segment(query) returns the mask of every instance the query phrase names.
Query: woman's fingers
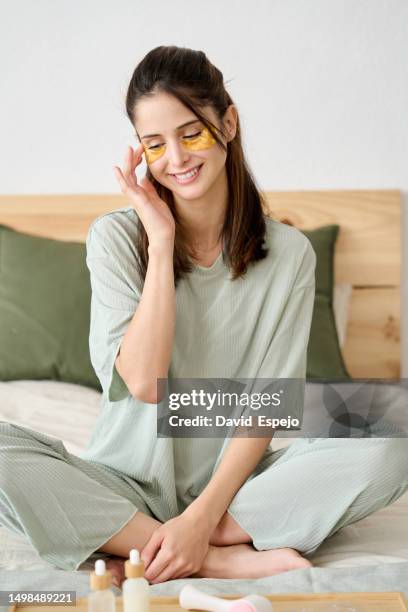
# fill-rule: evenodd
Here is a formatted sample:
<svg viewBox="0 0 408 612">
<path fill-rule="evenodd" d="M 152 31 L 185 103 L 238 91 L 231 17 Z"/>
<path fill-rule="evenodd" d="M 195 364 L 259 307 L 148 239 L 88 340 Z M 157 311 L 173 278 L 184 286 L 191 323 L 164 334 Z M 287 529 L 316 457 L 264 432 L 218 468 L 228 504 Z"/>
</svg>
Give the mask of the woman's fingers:
<svg viewBox="0 0 408 612">
<path fill-rule="evenodd" d="M 140 180 L 140 186 L 144 189 L 146 190 L 149 195 L 153 200 L 159 198 L 157 191 L 147 177 L 147 175 Z"/>
<path fill-rule="evenodd" d="M 160 201 L 159 195 L 151 182 L 145 176 L 138 184 L 135 172 L 136 167 L 141 163 L 144 150 L 143 144 L 141 144 L 134 150 L 129 146 L 125 156 L 123 170 L 117 166 L 114 167 L 115 176 L 119 184 L 122 193 L 131 199 L 137 212 L 144 223 L 143 216 L 145 205 L 151 205 Z"/>
<path fill-rule="evenodd" d="M 140 164 L 142 160 L 142 156 L 144 152 L 144 149 L 143 144 L 141 144 L 134 150 L 133 157 L 134 165 L 134 169 Z"/>
<path fill-rule="evenodd" d="M 134 187 L 129 184 L 121 169 L 117 166 L 115 166 L 114 171 L 122 192 L 125 196 L 132 197 L 132 200 L 137 204 L 144 203 L 149 200 L 144 193 L 139 187 L 138 184 Z"/>
<path fill-rule="evenodd" d="M 159 574 L 151 581 L 152 584 L 159 583 L 161 583 L 169 580 L 174 579 L 177 577 L 174 563 L 171 563 Z"/>
<path fill-rule="evenodd" d="M 115 176 L 118 182 L 121 189 L 122 193 L 126 195 L 128 193 L 129 187 L 121 170 L 118 166 L 115 166 L 114 169 Z"/>
<path fill-rule="evenodd" d="M 149 566 L 148 570 L 145 571 L 145 578 L 150 581 L 154 581 L 167 567 L 171 561 L 171 556 L 161 548 Z"/>
<path fill-rule="evenodd" d="M 140 163 L 142 150 L 138 153 L 134 153 L 132 148 L 128 146 L 128 149 L 125 155 L 123 171 L 117 166 L 114 167 L 115 174 L 118 181 L 123 192 L 126 184 L 127 188 L 130 188 L 137 192 L 139 186 L 138 186 L 136 177 L 135 172 L 135 167 Z"/>
<path fill-rule="evenodd" d="M 135 167 L 133 161 L 134 156 L 132 147 L 129 146 L 127 152 L 125 156 L 124 165 L 124 176 L 129 186 L 130 186 L 134 189 L 138 188 L 137 187 L 137 182 L 135 172 Z"/>
<path fill-rule="evenodd" d="M 134 151 L 132 147 L 129 146 L 127 150 L 125 155 L 122 175 L 128 186 L 136 191 L 138 187 L 137 178 L 135 172 L 136 167 L 141 163 L 142 159 L 142 155 L 144 151 L 143 145 L 142 144 Z"/>
<path fill-rule="evenodd" d="M 163 540 L 163 537 L 159 531 L 160 530 L 156 530 L 152 535 L 147 543 L 144 547 L 141 553 L 141 559 L 143 560 L 145 567 L 145 571 L 149 568 L 151 563 L 156 555 L 157 555 L 160 549 L 161 544 Z"/>
<path fill-rule="evenodd" d="M 144 148 L 142 144 L 141 143 L 138 147 L 133 150 L 131 146 L 130 148 L 131 156 L 131 169 L 133 176 L 137 166 L 141 163 L 144 150 Z"/>
</svg>

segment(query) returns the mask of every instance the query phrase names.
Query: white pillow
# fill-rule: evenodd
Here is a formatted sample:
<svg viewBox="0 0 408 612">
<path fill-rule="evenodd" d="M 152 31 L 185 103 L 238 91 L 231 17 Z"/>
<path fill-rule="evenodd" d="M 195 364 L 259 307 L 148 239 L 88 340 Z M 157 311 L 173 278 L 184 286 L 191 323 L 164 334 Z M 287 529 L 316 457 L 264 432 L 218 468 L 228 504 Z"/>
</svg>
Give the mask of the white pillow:
<svg viewBox="0 0 408 612">
<path fill-rule="evenodd" d="M 333 294 L 333 307 L 335 322 L 339 340 L 339 344 L 341 348 L 344 346 L 349 318 L 352 289 L 352 284 L 340 283 L 339 284 L 335 284 Z"/>
</svg>

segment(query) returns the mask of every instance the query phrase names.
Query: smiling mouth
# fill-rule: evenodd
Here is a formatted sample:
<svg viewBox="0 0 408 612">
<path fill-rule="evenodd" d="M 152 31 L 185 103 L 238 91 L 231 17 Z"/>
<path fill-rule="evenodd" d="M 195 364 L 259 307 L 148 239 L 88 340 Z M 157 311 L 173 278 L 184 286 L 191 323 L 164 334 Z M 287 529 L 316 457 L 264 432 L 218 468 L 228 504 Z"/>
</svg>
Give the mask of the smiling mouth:
<svg viewBox="0 0 408 612">
<path fill-rule="evenodd" d="M 200 164 L 200 165 L 192 168 L 182 173 L 177 173 L 169 174 L 179 183 L 187 183 L 191 182 L 199 175 L 201 168 L 204 164 Z"/>
</svg>

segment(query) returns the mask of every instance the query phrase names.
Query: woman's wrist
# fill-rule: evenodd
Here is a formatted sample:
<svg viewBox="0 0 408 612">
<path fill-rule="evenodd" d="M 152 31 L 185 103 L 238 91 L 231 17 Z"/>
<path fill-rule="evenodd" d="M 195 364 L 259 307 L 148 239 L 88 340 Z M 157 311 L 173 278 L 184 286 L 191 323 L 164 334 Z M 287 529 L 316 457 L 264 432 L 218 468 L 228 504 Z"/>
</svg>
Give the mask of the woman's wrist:
<svg viewBox="0 0 408 612">
<path fill-rule="evenodd" d="M 168 238 L 170 239 L 165 239 L 154 242 L 155 241 L 149 241 L 148 249 L 149 255 L 156 253 L 156 252 L 160 254 L 169 252 L 173 254 L 174 248 L 174 238 Z"/>
<path fill-rule="evenodd" d="M 200 502 L 199 502 L 198 498 L 193 502 L 184 510 L 183 514 L 188 517 L 191 517 L 194 521 L 202 523 L 206 523 L 209 533 L 212 533 L 219 523 L 222 517 L 212 511 Z"/>
</svg>

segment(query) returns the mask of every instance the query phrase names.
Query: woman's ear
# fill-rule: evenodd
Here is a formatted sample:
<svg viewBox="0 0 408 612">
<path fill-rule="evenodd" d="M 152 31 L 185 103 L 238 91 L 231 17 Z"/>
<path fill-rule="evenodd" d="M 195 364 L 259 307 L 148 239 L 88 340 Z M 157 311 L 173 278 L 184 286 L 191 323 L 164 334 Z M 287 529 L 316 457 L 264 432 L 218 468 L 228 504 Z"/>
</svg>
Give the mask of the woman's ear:
<svg viewBox="0 0 408 612">
<path fill-rule="evenodd" d="M 233 140 L 236 134 L 238 118 L 238 114 L 235 105 L 231 104 L 228 108 L 224 115 L 223 121 L 226 132 L 228 136 L 227 140 L 228 142 Z"/>
</svg>

